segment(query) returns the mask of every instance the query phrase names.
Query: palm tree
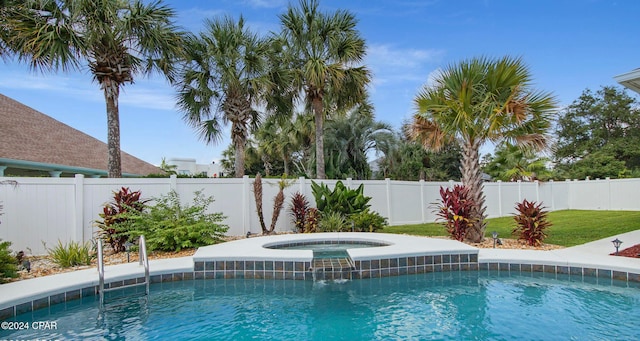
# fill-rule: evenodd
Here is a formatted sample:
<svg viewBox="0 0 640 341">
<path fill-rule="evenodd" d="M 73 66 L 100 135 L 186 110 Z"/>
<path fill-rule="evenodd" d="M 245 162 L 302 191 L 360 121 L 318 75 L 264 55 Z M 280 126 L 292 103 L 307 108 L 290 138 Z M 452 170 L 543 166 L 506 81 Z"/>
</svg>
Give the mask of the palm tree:
<svg viewBox="0 0 640 341">
<path fill-rule="evenodd" d="M 187 42 L 187 62 L 181 73 L 178 94 L 178 103 L 184 114 L 184 119 L 198 130 L 200 135 L 206 143 L 218 143 L 222 136 L 222 125 L 231 122 L 231 138 L 235 148 L 235 177 L 242 177 L 245 171 L 244 162 L 244 151 L 250 131 L 258 126 L 260 115 L 253 107 L 260 103 L 271 83 L 269 79 L 269 60 L 270 46 L 268 41 L 260 38 L 246 28 L 242 16 L 236 23 L 229 17 L 205 21 L 206 30 L 197 37 L 191 37 Z"/>
<path fill-rule="evenodd" d="M 393 138 L 392 127 L 386 123 L 375 121 L 370 112 L 371 107 L 367 105 L 358 105 L 344 116 L 338 117 L 327 122 L 326 135 L 328 149 L 333 151 L 329 164 L 331 168 L 328 172 L 335 178 L 342 178 L 349 177 L 357 179 L 371 179 L 371 170 L 368 163 L 367 154 L 372 151 L 379 152 L 379 145 L 385 145 Z"/>
<path fill-rule="evenodd" d="M 365 43 L 355 28 L 357 21 L 353 15 L 347 11 L 341 10 L 331 13 L 323 13 L 318 10 L 318 0 L 300 0 L 300 8 L 295 8 L 290 5 L 286 13 L 280 16 L 282 28 L 282 36 L 289 56 L 286 62 L 291 72 L 293 88 L 303 95 L 307 106 L 313 111 L 315 124 L 316 178 L 325 179 L 324 142 L 323 136 L 325 115 L 330 114 L 329 106 L 340 108 L 351 107 L 365 98 L 365 87 L 370 80 L 370 73 L 364 66 L 353 66 L 361 63 L 365 55 Z M 331 96 L 331 103 L 327 98 Z"/>
<path fill-rule="evenodd" d="M 99 83 L 105 97 L 108 129 L 108 177 L 121 177 L 120 131 L 118 102 L 120 90 L 125 84 L 133 82 L 136 75 L 160 71 L 171 81 L 173 77 L 173 61 L 181 54 L 182 34 L 173 22 L 174 11 L 162 4 L 160 0 L 147 4 L 137 0 L 25 0 L 22 5 L 9 8 L 8 18 L 3 27 L 13 33 L 8 47 L 18 55 L 19 60 L 28 62 L 33 69 L 53 71 L 79 68 L 83 63 L 87 63 L 95 81 Z"/>
<path fill-rule="evenodd" d="M 490 158 L 488 162 L 484 167 L 484 171 L 496 179 L 504 181 L 531 181 L 539 179 L 547 179 L 551 177 L 551 173 L 546 166 L 550 159 L 544 157 L 540 157 L 531 149 L 503 143 L 496 148 L 495 156 Z"/>
<path fill-rule="evenodd" d="M 478 242 L 483 239 L 485 228 L 485 202 L 478 149 L 487 141 L 497 142 L 504 141 L 519 145 L 524 145 L 541 149 L 546 145 L 551 116 L 555 108 L 555 101 L 551 94 L 533 90 L 531 74 L 520 58 L 512 58 L 507 56 L 499 59 L 475 58 L 450 65 L 438 75 L 431 86 L 426 86 L 416 97 L 414 101 L 417 109 L 411 129 L 413 138 L 419 140 L 426 148 L 437 150 L 447 142 L 454 141 L 460 145 L 462 150 L 461 172 L 463 184 L 468 187 L 475 206 L 471 213 L 474 220 L 474 226 L 467 236 L 470 241 Z"/>
</svg>

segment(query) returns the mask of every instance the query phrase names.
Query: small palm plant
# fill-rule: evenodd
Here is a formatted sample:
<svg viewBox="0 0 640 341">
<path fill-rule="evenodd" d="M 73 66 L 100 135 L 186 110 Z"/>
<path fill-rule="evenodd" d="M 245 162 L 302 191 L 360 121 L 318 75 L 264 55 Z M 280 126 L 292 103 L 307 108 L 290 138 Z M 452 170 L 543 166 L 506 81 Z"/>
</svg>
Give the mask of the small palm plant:
<svg viewBox="0 0 640 341">
<path fill-rule="evenodd" d="M 512 233 L 515 234 L 520 234 L 518 239 L 526 241 L 529 246 L 540 246 L 547 235 L 544 230 L 553 224 L 547 220 L 548 216 L 548 212 L 543 210 L 542 203 L 529 202 L 526 199 L 522 202 L 516 204 L 515 208 L 518 213 L 513 216 L 517 226 Z"/>
</svg>

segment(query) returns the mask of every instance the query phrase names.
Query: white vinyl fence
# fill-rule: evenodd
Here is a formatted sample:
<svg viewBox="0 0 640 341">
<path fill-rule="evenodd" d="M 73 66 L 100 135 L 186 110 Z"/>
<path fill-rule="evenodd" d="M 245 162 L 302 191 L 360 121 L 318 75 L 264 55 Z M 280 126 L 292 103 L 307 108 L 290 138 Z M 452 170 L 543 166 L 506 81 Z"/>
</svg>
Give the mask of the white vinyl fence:
<svg viewBox="0 0 640 341">
<path fill-rule="evenodd" d="M 248 232 L 261 233 L 253 192 L 253 180 L 247 177 L 230 179 L 224 178 L 193 179 L 173 178 L 124 178 L 118 179 L 88 178 L 78 175 L 74 178 L 0 178 L 17 182 L 16 186 L 9 184 L 0 184 L 0 205 L 4 206 L 0 216 L 0 239 L 12 242 L 11 250 L 30 250 L 34 254 L 46 253 L 43 243 L 52 248 L 59 241 L 86 241 L 95 237 L 96 229 L 94 225 L 104 204 L 112 200 L 113 192 L 125 186 L 134 191 L 141 190 L 143 198 L 154 198 L 175 189 L 183 203 L 191 203 L 194 192 L 200 190 L 207 196 L 213 196 L 215 201 L 210 208 L 210 212 L 222 212 L 226 217 L 224 223 L 230 227 L 227 235 L 244 235 Z M 569 209 L 604 210 L 640 210 L 640 179 L 628 179 L 612 180 L 599 180 L 529 183 L 488 182 L 484 184 L 488 217 L 509 216 L 514 212 L 514 205 L 524 199 L 543 203 L 549 211 Z M 400 225 L 435 221 L 434 205 L 439 199 L 440 186 L 454 186 L 454 182 L 420 182 L 380 180 L 359 181 L 347 179 L 344 184 L 353 188 L 364 183 L 364 194 L 371 197 L 371 209 L 388 218 L 390 225 Z M 288 208 L 292 194 L 298 191 L 305 195 L 311 204 L 316 205 L 311 190 L 311 180 L 299 178 L 285 189 L 285 205 L 278 219 L 277 231 L 293 230 Z M 278 179 L 263 179 L 263 209 L 267 226 L 271 223 L 273 200 L 278 190 Z M 337 180 L 321 180 L 332 189 Z"/>
</svg>

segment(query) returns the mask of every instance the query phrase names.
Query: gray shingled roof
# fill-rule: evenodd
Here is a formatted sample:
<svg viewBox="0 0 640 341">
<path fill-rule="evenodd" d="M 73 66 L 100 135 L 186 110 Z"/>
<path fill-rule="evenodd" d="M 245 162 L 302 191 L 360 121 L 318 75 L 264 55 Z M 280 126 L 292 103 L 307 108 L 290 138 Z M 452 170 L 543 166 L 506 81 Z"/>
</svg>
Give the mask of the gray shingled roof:
<svg viewBox="0 0 640 341">
<path fill-rule="evenodd" d="M 91 169 L 107 171 L 107 144 L 12 99 L 0 94 L 0 158 Z M 122 173 L 143 175 L 162 172 L 159 168 L 122 151 Z"/>
</svg>

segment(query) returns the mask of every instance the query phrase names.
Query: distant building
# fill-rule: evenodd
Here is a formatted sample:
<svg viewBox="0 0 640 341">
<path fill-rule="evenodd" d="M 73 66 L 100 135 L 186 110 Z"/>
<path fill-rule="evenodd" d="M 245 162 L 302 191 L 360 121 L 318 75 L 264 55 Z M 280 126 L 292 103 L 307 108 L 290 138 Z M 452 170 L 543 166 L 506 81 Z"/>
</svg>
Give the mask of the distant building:
<svg viewBox="0 0 640 341">
<path fill-rule="evenodd" d="M 220 164 L 214 161 L 210 164 L 197 164 L 195 159 L 189 158 L 171 158 L 167 160 L 167 164 L 175 166 L 175 170 L 178 175 L 185 175 L 192 176 L 205 175 L 208 177 L 222 177 L 225 175 Z"/>
<path fill-rule="evenodd" d="M 80 174 L 90 177 L 96 177 L 107 176 L 107 144 L 10 98 L 0 94 L 0 176 L 36 176 L 71 177 Z M 122 175 L 126 177 L 144 176 L 153 173 L 162 173 L 161 169 L 122 151 L 121 155 Z"/>
</svg>

